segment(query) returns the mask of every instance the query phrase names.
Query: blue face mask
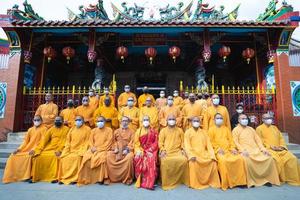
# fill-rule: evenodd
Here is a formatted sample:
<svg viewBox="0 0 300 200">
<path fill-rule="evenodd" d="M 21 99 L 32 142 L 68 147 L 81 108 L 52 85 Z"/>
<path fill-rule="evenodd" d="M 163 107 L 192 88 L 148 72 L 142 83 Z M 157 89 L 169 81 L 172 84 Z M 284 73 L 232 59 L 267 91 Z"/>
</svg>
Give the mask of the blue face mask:
<svg viewBox="0 0 300 200">
<path fill-rule="evenodd" d="M 82 126 L 83 125 L 83 121 L 81 120 L 76 120 L 75 123 L 76 127 L 78 127 L 78 128 Z"/>
</svg>

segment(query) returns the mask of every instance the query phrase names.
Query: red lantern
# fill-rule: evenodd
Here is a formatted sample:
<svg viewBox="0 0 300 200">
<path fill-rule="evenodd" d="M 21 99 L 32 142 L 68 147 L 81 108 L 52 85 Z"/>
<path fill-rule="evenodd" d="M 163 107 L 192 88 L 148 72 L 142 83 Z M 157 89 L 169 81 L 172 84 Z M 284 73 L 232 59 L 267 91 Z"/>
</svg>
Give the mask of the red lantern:
<svg viewBox="0 0 300 200">
<path fill-rule="evenodd" d="M 202 52 L 202 56 L 204 60 L 204 62 L 209 62 L 211 57 L 211 53 L 210 49 L 204 49 Z"/>
<path fill-rule="evenodd" d="M 179 57 L 181 51 L 179 47 L 175 46 L 173 46 L 169 48 L 169 56 L 172 57 L 173 61 L 174 59 L 174 64 L 176 62 L 176 58 Z"/>
<path fill-rule="evenodd" d="M 47 57 L 48 63 L 56 56 L 56 52 L 55 49 L 50 46 L 49 47 L 45 47 L 43 51 L 44 55 Z"/>
<path fill-rule="evenodd" d="M 24 54 L 24 62 L 30 64 L 32 57 L 32 52 L 28 51 L 25 50 L 23 56 Z"/>
<path fill-rule="evenodd" d="M 68 46 L 69 47 L 64 47 L 62 51 L 63 55 L 66 57 L 67 61 L 68 65 L 70 60 L 73 56 L 74 58 L 75 53 L 75 50 L 72 48 Z"/>
<path fill-rule="evenodd" d="M 274 58 L 276 54 L 277 53 L 273 50 L 269 50 L 267 53 L 268 62 L 271 63 L 275 62 L 274 61 Z"/>
<path fill-rule="evenodd" d="M 149 58 L 150 62 L 151 65 L 153 63 L 153 59 L 156 57 L 157 53 L 156 49 L 151 47 L 150 47 L 146 49 L 145 52 L 146 57 Z"/>
<path fill-rule="evenodd" d="M 251 58 L 253 58 L 255 53 L 255 51 L 254 50 L 250 48 L 245 48 L 247 49 L 243 50 L 242 55 L 247 61 L 248 65 L 250 62 Z"/>
<path fill-rule="evenodd" d="M 225 62 L 227 57 L 230 55 L 231 51 L 230 47 L 224 46 L 222 46 L 219 50 L 219 56 L 223 58 L 224 63 Z"/>
<path fill-rule="evenodd" d="M 88 60 L 90 63 L 93 63 L 97 56 L 97 52 L 93 50 L 88 50 L 87 54 Z"/>
<path fill-rule="evenodd" d="M 121 46 L 117 48 L 116 53 L 117 57 L 122 60 L 123 64 L 124 63 L 124 59 L 128 56 L 128 49 L 126 47 L 122 46 Z"/>
</svg>

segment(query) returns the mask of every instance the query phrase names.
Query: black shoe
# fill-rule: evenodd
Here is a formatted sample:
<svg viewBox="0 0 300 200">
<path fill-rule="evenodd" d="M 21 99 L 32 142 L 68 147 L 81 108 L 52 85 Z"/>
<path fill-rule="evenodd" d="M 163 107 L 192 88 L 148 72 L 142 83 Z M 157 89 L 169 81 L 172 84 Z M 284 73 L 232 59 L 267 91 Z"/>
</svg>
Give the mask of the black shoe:
<svg viewBox="0 0 300 200">
<path fill-rule="evenodd" d="M 74 185 L 78 183 L 76 182 L 71 182 L 70 185 Z"/>
<path fill-rule="evenodd" d="M 31 184 L 36 183 L 32 181 L 33 180 L 28 180 L 28 183 Z"/>
<path fill-rule="evenodd" d="M 64 183 L 60 181 L 58 183 L 59 185 L 63 185 Z"/>
<path fill-rule="evenodd" d="M 272 184 L 268 182 L 269 183 L 264 184 L 264 186 L 271 187 L 272 187 Z"/>
<path fill-rule="evenodd" d="M 53 184 L 58 183 L 58 180 L 52 180 L 51 183 Z"/>
</svg>

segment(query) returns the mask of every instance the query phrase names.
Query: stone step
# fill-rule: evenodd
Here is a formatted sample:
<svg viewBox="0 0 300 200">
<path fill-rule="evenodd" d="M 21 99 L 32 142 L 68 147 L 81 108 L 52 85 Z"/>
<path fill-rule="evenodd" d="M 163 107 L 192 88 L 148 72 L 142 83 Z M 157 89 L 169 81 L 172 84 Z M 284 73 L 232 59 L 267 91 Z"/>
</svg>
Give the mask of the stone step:
<svg viewBox="0 0 300 200">
<path fill-rule="evenodd" d="M 27 132 L 10 132 L 12 133 L 8 133 L 7 140 L 7 142 L 22 142 Z"/>
<path fill-rule="evenodd" d="M 300 150 L 291 150 L 291 154 L 292 152 L 298 159 L 299 161 L 300 157 Z"/>
<path fill-rule="evenodd" d="M 0 169 L 4 169 L 6 164 L 7 158 L 0 158 Z"/>
<path fill-rule="evenodd" d="M 300 150 L 300 145 L 298 144 L 288 143 L 290 144 L 287 144 L 288 149 L 291 150 Z"/>
<path fill-rule="evenodd" d="M 1 142 L 0 145 L 0 149 L 17 149 L 20 145 L 22 143 L 18 142 Z"/>
<path fill-rule="evenodd" d="M 13 149 L 0 149 L 0 158 L 8 158 L 10 154 L 15 150 Z"/>
<path fill-rule="evenodd" d="M 286 143 L 289 143 L 289 138 L 288 133 L 283 132 L 282 135 Z"/>
</svg>

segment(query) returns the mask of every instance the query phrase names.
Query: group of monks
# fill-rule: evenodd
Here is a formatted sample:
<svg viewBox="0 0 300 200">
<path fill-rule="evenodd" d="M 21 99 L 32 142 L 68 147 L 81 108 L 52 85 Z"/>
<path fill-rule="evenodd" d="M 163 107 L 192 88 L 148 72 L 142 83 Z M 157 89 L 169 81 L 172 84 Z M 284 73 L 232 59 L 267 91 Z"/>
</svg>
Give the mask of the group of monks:
<svg viewBox="0 0 300 200">
<path fill-rule="evenodd" d="M 71 184 L 84 185 L 97 183 L 107 185 L 111 183 L 121 182 L 130 185 L 136 179 L 135 186 L 154 190 L 158 178 L 164 190 L 172 189 L 179 185 L 184 184 L 195 189 L 203 189 L 209 187 L 226 189 L 236 187 L 249 187 L 265 185 L 279 185 L 284 182 L 293 185 L 300 185 L 300 166 L 297 159 L 288 149 L 280 131 L 273 123 L 273 116 L 267 113 L 262 116 L 262 124 L 255 130 L 248 125 L 249 119 L 237 105 L 237 120 L 232 126 L 227 107 L 220 105 L 220 97 L 216 94 L 210 95 L 197 96 L 193 93 L 185 93 L 185 99 L 179 96 L 179 92 L 175 90 L 172 96 L 165 97 L 165 91 L 160 91 L 160 97 L 155 100 L 145 86 L 142 95 L 137 99 L 135 94 L 130 91 L 130 86 L 126 85 L 122 94 L 118 97 L 116 104 L 108 89 L 104 90 L 104 95 L 98 97 L 93 90 L 89 90 L 89 96 L 82 97 L 82 104 L 75 109 L 73 100 L 69 99 L 67 103 L 68 107 L 59 112 L 51 94 L 45 94 L 45 104 L 40 105 L 35 114 L 32 127 L 28 129 L 24 141 L 18 149 L 11 154 L 7 162 L 3 177 L 3 182 L 7 183 L 19 181 L 27 181 L 31 183 L 42 181 L 63 184 Z"/>
</svg>

